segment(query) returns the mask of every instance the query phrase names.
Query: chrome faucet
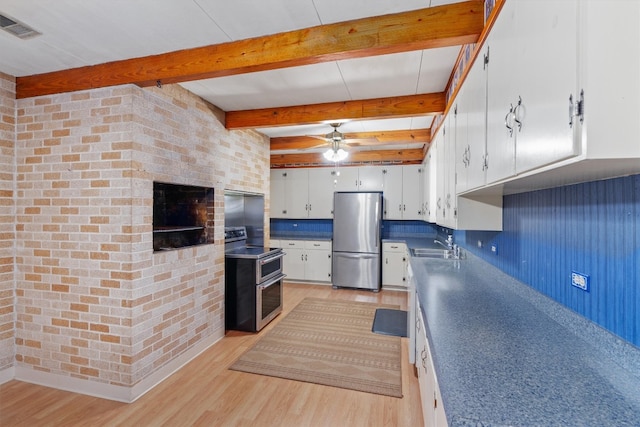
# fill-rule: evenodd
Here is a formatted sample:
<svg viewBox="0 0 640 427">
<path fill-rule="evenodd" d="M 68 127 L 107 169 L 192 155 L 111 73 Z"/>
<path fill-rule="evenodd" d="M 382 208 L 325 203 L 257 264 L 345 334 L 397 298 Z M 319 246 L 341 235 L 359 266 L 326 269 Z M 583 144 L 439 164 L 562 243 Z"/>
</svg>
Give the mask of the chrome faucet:
<svg viewBox="0 0 640 427">
<path fill-rule="evenodd" d="M 440 244 L 440 245 L 449 250 L 453 249 L 454 247 L 453 239 L 453 235 L 449 234 L 447 237 L 446 242 L 446 244 L 437 239 L 434 240 L 434 243 Z"/>
<path fill-rule="evenodd" d="M 435 238 L 434 243 L 436 243 L 442 246 L 446 249 L 450 249 L 449 247 L 439 240 Z"/>
</svg>

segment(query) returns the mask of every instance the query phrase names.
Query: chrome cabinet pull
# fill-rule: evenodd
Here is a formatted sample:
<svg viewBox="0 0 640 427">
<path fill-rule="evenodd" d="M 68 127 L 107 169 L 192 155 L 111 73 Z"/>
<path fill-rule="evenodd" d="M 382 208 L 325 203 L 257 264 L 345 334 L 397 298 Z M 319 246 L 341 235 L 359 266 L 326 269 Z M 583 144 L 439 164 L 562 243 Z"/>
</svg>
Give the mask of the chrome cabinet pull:
<svg viewBox="0 0 640 427">
<path fill-rule="evenodd" d="M 520 132 L 522 127 L 522 122 L 519 117 L 519 113 L 521 110 L 523 106 L 521 97 L 519 96 L 517 105 L 516 106 L 513 110 L 513 119 L 515 123 L 518 127 L 518 132 Z"/>
</svg>

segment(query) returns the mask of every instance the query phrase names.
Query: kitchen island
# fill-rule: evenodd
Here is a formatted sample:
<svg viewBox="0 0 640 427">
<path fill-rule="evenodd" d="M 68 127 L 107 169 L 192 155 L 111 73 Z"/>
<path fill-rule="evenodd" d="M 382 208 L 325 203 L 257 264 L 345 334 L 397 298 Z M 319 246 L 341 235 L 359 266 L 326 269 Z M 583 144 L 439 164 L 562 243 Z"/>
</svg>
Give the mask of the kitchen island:
<svg viewBox="0 0 640 427">
<path fill-rule="evenodd" d="M 465 252 L 467 258 L 458 260 L 411 257 L 410 262 L 416 294 L 426 324 L 425 330 L 448 424 L 452 426 L 572 426 L 640 426 L 640 349 L 622 340 L 478 258 Z M 407 239 L 408 247 L 420 245 L 420 240 Z"/>
</svg>

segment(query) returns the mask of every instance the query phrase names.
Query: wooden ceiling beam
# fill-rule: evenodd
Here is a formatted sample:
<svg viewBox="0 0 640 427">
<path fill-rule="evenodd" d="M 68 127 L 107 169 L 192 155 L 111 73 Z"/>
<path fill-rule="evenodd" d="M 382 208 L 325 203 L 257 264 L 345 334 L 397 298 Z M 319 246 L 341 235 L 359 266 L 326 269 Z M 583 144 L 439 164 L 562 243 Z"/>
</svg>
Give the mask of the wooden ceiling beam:
<svg viewBox="0 0 640 427">
<path fill-rule="evenodd" d="M 371 162 L 375 163 L 386 162 L 397 162 L 405 164 L 420 164 L 423 158 L 423 150 L 420 148 L 417 149 L 364 151 L 350 152 L 348 158 L 344 161 L 350 163 Z M 300 154 L 272 154 L 270 160 L 272 168 L 297 166 L 302 167 L 306 167 L 310 165 L 319 165 L 326 166 L 333 165 L 333 162 L 328 161 L 323 157 L 322 153 L 302 153 Z"/>
<path fill-rule="evenodd" d="M 443 114 L 446 106 L 446 99 L 445 92 L 437 93 L 412 95 L 383 98 L 315 104 L 275 108 L 235 111 L 230 111 L 226 113 L 225 125 L 227 129 L 245 129 L 294 125 L 326 123 L 333 121 L 393 118 Z"/>
<path fill-rule="evenodd" d="M 389 131 L 367 132 L 343 133 L 344 137 L 347 141 L 352 140 L 357 141 L 349 145 L 359 147 L 366 146 L 387 145 L 392 144 L 429 143 L 431 138 L 430 129 L 419 129 L 415 130 L 403 130 Z M 324 143 L 321 138 L 325 135 L 317 135 L 317 137 L 307 136 L 275 137 L 270 139 L 270 147 L 271 151 L 300 149 L 307 149 L 321 145 Z"/>
<path fill-rule="evenodd" d="M 484 27 L 484 10 L 482 1 L 474 0 L 411 11 L 324 25 L 265 36 L 213 45 L 53 72 L 16 78 L 16 97 L 23 98 L 132 83 L 145 86 L 174 83 L 340 60 L 425 49 L 444 47 L 476 42 Z"/>
</svg>

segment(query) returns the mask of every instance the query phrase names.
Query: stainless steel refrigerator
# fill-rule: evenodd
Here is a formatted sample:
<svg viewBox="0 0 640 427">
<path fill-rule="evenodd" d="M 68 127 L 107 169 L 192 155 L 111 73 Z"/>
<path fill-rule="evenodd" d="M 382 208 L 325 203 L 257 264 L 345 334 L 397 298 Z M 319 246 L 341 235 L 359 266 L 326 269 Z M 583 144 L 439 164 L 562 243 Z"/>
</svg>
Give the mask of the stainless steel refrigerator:
<svg viewBox="0 0 640 427">
<path fill-rule="evenodd" d="M 334 199 L 333 240 L 332 259 L 332 283 L 334 288 L 355 288 L 370 289 L 376 292 L 380 290 L 381 282 L 381 229 L 382 225 L 383 199 L 381 192 L 334 192 Z"/>
</svg>

